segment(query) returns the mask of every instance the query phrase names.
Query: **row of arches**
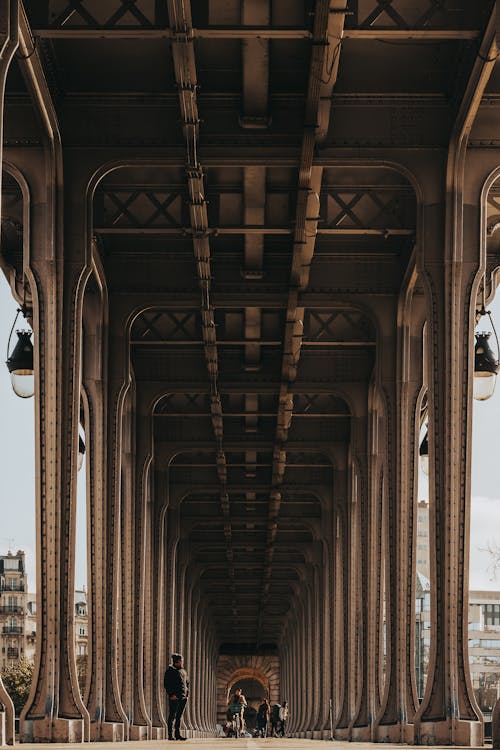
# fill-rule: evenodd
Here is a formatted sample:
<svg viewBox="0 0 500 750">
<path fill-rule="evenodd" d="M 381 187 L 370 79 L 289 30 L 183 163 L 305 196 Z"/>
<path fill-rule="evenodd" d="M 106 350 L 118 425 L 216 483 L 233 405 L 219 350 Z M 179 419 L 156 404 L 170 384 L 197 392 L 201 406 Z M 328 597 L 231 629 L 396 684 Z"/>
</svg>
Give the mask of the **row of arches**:
<svg viewBox="0 0 500 750">
<path fill-rule="evenodd" d="M 283 688 L 300 708 L 291 731 L 324 732 L 332 718 L 324 704 L 313 709 L 302 703 L 297 686 L 309 679 L 307 694 L 315 695 L 331 684 L 342 685 L 334 710 L 340 736 L 363 738 L 372 733 L 373 713 L 379 714 L 379 726 L 398 726 L 399 738 L 409 738 L 406 718 L 402 723 L 397 716 L 440 715 L 447 694 L 441 682 L 444 663 L 435 646 L 432 662 L 434 672 L 423 710 L 415 702 L 411 660 L 404 646 L 412 632 L 411 616 L 397 605 L 414 600 L 414 567 L 411 541 L 414 536 L 415 469 L 423 398 L 428 394 L 430 452 L 434 467 L 435 621 L 436 645 L 449 635 L 445 599 L 439 595 L 439 585 L 452 585 L 442 566 L 449 551 L 448 533 L 459 545 L 453 562 L 459 568 L 453 583 L 457 606 L 463 609 L 465 593 L 464 555 L 467 525 L 466 487 L 452 514 L 447 504 L 450 477 L 442 467 L 444 455 L 439 442 L 453 432 L 453 443 L 464 456 L 466 437 L 456 435 L 442 402 L 451 398 L 440 386 L 441 351 L 449 352 L 431 272 L 418 273 L 418 261 L 407 274 L 399 304 L 378 305 L 377 341 L 394 338 L 385 345 L 386 361 L 377 355 L 374 378 L 347 393 L 341 387 L 332 395 L 345 397 L 340 416 L 348 425 L 349 450 L 339 447 L 320 470 L 333 471 L 334 492 L 322 503 L 319 553 L 307 525 L 289 524 L 295 540 L 288 547 L 283 539 L 283 554 L 295 554 L 302 576 L 294 578 L 294 567 L 283 567 L 290 607 L 285 614 L 287 638 L 281 647 Z M 79 423 L 83 423 L 89 456 L 87 481 L 90 588 L 92 623 L 89 681 L 83 700 L 77 691 L 70 632 L 62 634 L 69 661 L 61 662 L 60 689 L 62 713 L 82 718 L 81 737 L 98 725 L 98 736 L 106 738 L 105 724 L 110 723 L 110 737 L 125 736 L 120 727 L 131 727 L 130 737 L 152 736 L 165 725 L 161 694 L 161 671 L 169 645 L 182 641 L 195 653 L 195 670 L 209 664 L 202 694 L 208 697 L 202 711 L 187 714 L 197 732 L 211 732 L 215 703 L 214 682 L 207 677 L 215 667 L 217 652 L 212 613 L 203 603 L 203 578 L 210 574 L 198 539 L 211 530 L 205 525 L 190 527 L 182 513 L 191 500 L 187 494 L 177 508 L 169 486 L 171 476 L 191 463 L 177 465 L 178 449 L 162 449 L 170 436 L 153 424 L 153 411 L 168 416 L 161 387 L 138 385 L 129 343 L 144 307 L 117 303 L 110 317 L 106 276 L 97 241 L 91 244 L 91 262 L 64 281 L 65 291 L 74 300 L 72 304 L 55 292 L 56 304 L 71 332 L 62 360 L 69 386 L 61 395 L 47 379 L 48 353 L 43 337 L 54 332 L 47 299 L 38 293 L 37 274 L 23 258 L 23 269 L 16 268 L 14 245 L 8 270 L 15 288 L 24 275 L 28 276 L 37 346 L 38 391 L 48 391 L 55 410 L 59 397 L 73 416 L 63 430 L 54 430 L 54 445 L 59 446 L 64 475 L 74 485 L 74 457 Z M 41 609 L 42 638 L 37 667 L 39 679 L 24 715 L 32 723 L 44 710 L 47 662 L 58 629 L 53 588 L 48 583 L 49 569 L 42 566 L 41 582 L 47 596 Z M 59 551 L 69 549 L 60 583 L 71 602 L 75 525 L 72 502 L 61 508 L 60 527 L 53 530 Z M 468 280 L 469 304 L 462 312 L 461 354 L 470 349 L 470 332 L 485 254 Z M 379 667 L 382 619 L 370 615 L 385 599 L 390 637 L 384 684 Z M 459 692 L 459 720 L 474 722 L 480 719 L 464 672 Z M 47 449 L 47 408 L 40 404 L 37 413 L 41 452 Z M 189 603 L 161 618 L 180 591 L 189 591 Z M 304 643 L 314 643 L 314 662 L 324 665 L 316 674 L 309 671 Z M 459 655 L 458 673 L 465 669 L 465 653 L 454 631 L 454 658 Z M 305 570 L 304 546 L 318 561 Z M 121 656 L 116 660 L 114 637 L 119 631 Z M 153 674 L 151 683 L 143 685 L 143 673 Z M 177 496 L 182 496 L 182 480 L 176 480 Z M 287 532 L 285 504 L 281 534 Z M 41 538 L 41 557 L 50 539 Z M 488 280 L 492 294 L 496 269 Z M 315 511 L 311 508 L 303 512 L 310 521 Z M 200 623 L 206 623 L 206 632 L 200 637 Z M 457 418 L 455 403 L 447 406 Z M 160 471 L 152 473 L 153 459 Z M 132 331 L 124 341 L 123 329 Z M 381 729 L 379 739 L 389 738 Z M 152 637 L 161 631 L 163 640 Z"/>
</svg>

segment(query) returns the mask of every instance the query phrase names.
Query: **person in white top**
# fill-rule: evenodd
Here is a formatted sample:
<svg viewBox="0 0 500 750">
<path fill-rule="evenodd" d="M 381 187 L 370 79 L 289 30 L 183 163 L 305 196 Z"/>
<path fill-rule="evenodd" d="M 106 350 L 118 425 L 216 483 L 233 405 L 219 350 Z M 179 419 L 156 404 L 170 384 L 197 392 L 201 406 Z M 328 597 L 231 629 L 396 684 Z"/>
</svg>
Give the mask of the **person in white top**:
<svg viewBox="0 0 500 750">
<path fill-rule="evenodd" d="M 279 725 L 277 733 L 284 737 L 286 732 L 286 722 L 287 724 L 289 710 L 287 701 L 285 700 L 281 706 L 279 710 Z"/>
</svg>

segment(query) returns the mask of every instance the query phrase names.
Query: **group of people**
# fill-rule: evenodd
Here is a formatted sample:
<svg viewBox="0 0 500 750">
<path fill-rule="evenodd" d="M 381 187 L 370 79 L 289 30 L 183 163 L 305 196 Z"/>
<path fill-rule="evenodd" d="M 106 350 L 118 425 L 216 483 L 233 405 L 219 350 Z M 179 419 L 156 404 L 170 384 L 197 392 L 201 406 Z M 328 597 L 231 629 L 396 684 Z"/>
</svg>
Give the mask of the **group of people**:
<svg viewBox="0 0 500 750">
<path fill-rule="evenodd" d="M 256 728 L 255 732 L 256 736 L 264 738 L 268 736 L 275 737 L 285 737 L 288 714 L 288 705 L 286 700 L 282 705 L 278 704 L 271 706 L 268 700 L 264 698 L 258 708 L 256 720 Z M 227 714 L 227 721 L 223 731 L 226 736 L 238 736 L 245 731 L 245 710 L 247 707 L 247 701 L 240 687 L 236 688 L 229 700 Z"/>
<path fill-rule="evenodd" d="M 164 686 L 168 696 L 169 710 L 167 722 L 168 730 L 168 740 L 186 740 L 180 733 L 180 723 L 189 695 L 189 682 L 187 673 L 183 666 L 183 656 L 175 652 L 172 656 L 172 663 L 167 669 L 164 676 Z M 262 737 L 268 736 L 268 728 L 270 724 L 270 737 L 285 736 L 288 717 L 288 703 L 284 700 L 282 705 L 278 704 L 270 705 L 268 699 L 263 699 L 257 711 L 257 736 Z M 240 688 L 236 688 L 230 698 L 227 713 L 227 721 L 223 732 L 228 736 L 239 736 L 245 732 L 245 710 L 247 706 L 247 701 Z"/>
<path fill-rule="evenodd" d="M 267 699 L 264 698 L 257 711 L 257 731 L 259 737 L 266 737 L 268 733 L 268 727 L 270 723 L 270 737 L 285 737 L 286 729 L 286 725 L 288 718 L 288 702 L 285 700 L 282 705 L 275 703 L 272 707 Z"/>
</svg>

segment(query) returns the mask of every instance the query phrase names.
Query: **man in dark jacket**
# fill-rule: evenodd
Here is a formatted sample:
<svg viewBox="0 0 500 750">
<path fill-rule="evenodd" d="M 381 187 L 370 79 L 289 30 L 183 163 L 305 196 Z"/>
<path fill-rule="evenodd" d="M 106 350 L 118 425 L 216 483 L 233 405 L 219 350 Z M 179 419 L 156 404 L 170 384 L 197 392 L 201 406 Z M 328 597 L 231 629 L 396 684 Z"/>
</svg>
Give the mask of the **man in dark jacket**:
<svg viewBox="0 0 500 750">
<path fill-rule="evenodd" d="M 189 694 L 189 682 L 186 670 L 183 667 L 183 659 L 182 655 L 176 653 L 172 655 L 172 664 L 167 668 L 164 678 L 164 686 L 168 695 L 169 703 L 169 713 L 167 722 L 168 728 L 168 740 L 185 740 L 186 738 L 180 735 L 180 722 Z M 175 721 L 175 738 L 173 732 L 173 727 Z"/>
</svg>

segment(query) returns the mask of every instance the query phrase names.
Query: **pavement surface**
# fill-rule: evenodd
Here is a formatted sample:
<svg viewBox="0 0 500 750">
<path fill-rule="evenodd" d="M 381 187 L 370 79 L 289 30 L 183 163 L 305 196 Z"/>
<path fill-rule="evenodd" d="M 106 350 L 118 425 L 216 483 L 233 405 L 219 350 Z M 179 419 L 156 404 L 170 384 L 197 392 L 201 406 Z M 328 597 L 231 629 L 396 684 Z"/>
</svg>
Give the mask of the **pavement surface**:
<svg viewBox="0 0 500 750">
<path fill-rule="evenodd" d="M 173 741 L 162 740 L 154 741 L 132 741 L 120 743 L 99 742 L 84 744 L 92 750 L 161 750 L 166 750 L 170 747 L 175 748 L 191 748 L 198 747 L 204 750 L 311 750 L 318 747 L 321 740 L 314 740 L 287 738 L 247 739 L 219 738 L 203 739 L 193 738 L 181 743 Z M 327 743 L 335 747 L 335 750 L 374 750 L 376 743 L 332 741 Z M 35 750 L 68 750 L 68 743 L 24 743 L 19 747 Z M 383 743 L 384 750 L 407 748 L 414 746 Z M 451 746 L 445 746 L 442 750 L 452 750 Z M 433 746 L 435 750 L 438 750 L 438 746 Z M 491 744 L 486 746 L 491 748 Z M 417 747 L 422 750 L 422 746 Z"/>
</svg>

